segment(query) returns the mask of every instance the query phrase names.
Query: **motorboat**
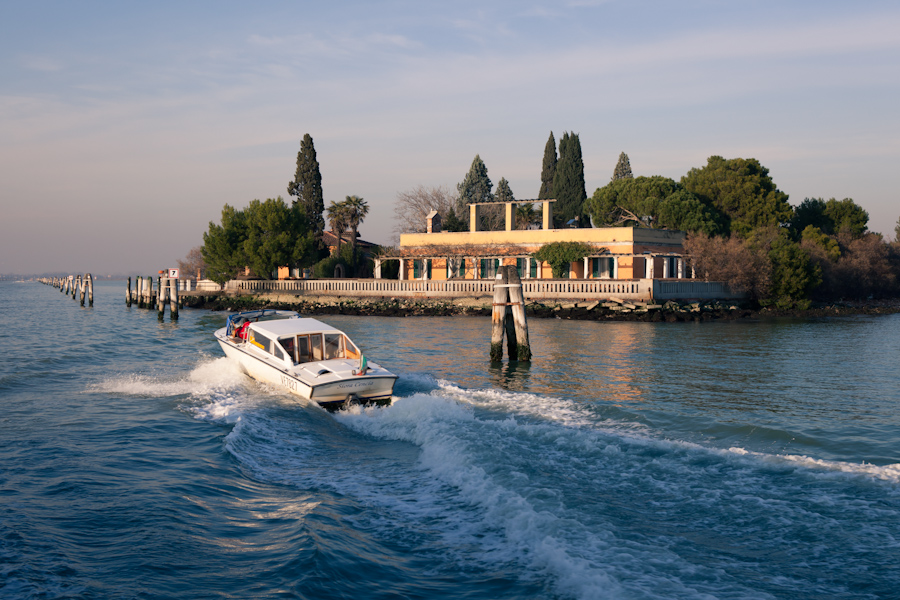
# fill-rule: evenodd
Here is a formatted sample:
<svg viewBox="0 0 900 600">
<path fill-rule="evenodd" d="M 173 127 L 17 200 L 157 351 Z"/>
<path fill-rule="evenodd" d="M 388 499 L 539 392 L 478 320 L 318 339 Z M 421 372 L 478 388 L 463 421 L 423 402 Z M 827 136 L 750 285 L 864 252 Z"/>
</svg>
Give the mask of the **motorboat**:
<svg viewBox="0 0 900 600">
<path fill-rule="evenodd" d="M 295 311 L 267 309 L 241 312 L 229 316 L 226 326 L 216 331 L 215 336 L 227 356 L 238 361 L 248 375 L 260 381 L 284 388 L 297 395 L 331 410 L 339 409 L 353 403 L 386 405 L 390 403 L 397 376 L 375 363 L 369 361 L 355 343 L 343 332 L 316 319 L 302 317 Z"/>
</svg>

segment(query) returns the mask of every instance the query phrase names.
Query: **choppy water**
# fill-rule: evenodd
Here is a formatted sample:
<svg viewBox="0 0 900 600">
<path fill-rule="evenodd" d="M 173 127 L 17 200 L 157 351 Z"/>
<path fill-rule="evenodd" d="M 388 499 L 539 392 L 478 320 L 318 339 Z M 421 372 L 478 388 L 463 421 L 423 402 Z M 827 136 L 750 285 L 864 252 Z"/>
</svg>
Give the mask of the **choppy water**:
<svg viewBox="0 0 900 600">
<path fill-rule="evenodd" d="M 94 308 L 84 308 L 47 285 L 2 283 L 0 292 L 0 532 L 0 598 L 818 598 L 897 598 L 900 594 L 900 316 L 728 323 L 597 323 L 532 320 L 534 360 L 530 368 L 488 365 L 489 319 L 323 317 L 349 333 L 372 357 L 400 375 L 393 407 L 330 414 L 248 379 L 222 356 L 211 334 L 224 323 L 225 313 L 183 310 L 178 324 L 158 323 L 155 312 L 125 308 L 123 284 L 98 285 Z"/>
</svg>

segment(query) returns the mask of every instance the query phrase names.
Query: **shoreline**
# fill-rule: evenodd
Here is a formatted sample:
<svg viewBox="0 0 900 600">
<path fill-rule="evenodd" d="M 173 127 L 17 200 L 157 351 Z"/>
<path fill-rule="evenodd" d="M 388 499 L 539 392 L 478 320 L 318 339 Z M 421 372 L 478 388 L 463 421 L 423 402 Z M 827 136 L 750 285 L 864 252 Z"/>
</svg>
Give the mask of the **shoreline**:
<svg viewBox="0 0 900 600">
<path fill-rule="evenodd" d="M 651 305 L 590 301 L 526 301 L 526 315 L 530 318 L 555 318 L 573 320 L 663 322 L 700 322 L 704 321 L 762 319 L 779 317 L 820 318 L 860 315 L 886 315 L 900 312 L 900 299 L 861 302 L 819 303 L 806 310 L 793 309 L 757 308 L 738 303 L 717 301 L 695 302 L 667 302 L 657 305 Z M 223 294 L 183 296 L 184 307 L 208 309 L 214 311 L 238 311 L 264 308 L 294 310 L 301 314 L 318 315 L 387 316 L 392 317 L 475 316 L 490 317 L 492 311 L 491 298 L 474 298 L 447 300 L 421 298 L 417 299 L 385 298 L 340 298 L 332 296 L 304 297 L 280 294 L 231 296 Z"/>
</svg>

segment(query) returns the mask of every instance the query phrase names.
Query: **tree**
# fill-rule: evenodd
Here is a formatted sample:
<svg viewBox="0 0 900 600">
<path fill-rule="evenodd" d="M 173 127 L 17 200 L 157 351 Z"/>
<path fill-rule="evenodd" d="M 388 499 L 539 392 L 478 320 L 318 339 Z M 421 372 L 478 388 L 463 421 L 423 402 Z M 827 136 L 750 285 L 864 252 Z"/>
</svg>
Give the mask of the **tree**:
<svg viewBox="0 0 900 600">
<path fill-rule="evenodd" d="M 354 268 L 358 263 L 356 251 L 358 231 L 358 227 L 368 214 L 369 208 L 364 199 L 358 196 L 347 196 L 343 203 L 347 212 L 347 222 L 351 231 L 351 252 Z"/>
<path fill-rule="evenodd" d="M 398 193 L 394 206 L 395 228 L 395 233 L 424 233 L 426 229 L 426 217 L 432 210 L 436 210 L 442 217 L 443 228 L 448 231 L 452 231 L 449 222 L 450 211 L 454 211 L 454 217 L 457 223 L 461 223 L 458 216 L 468 215 L 467 207 L 465 213 L 458 213 L 453 209 L 457 204 L 458 196 L 445 187 L 427 187 L 419 184 L 416 188 Z M 468 229 L 464 227 L 459 232 Z"/>
<path fill-rule="evenodd" d="M 516 223 L 517 229 L 525 230 L 532 224 L 537 222 L 540 217 L 539 213 L 535 210 L 533 203 L 522 203 L 517 206 L 516 211 Z"/>
<path fill-rule="evenodd" d="M 711 235 L 721 232 L 723 218 L 717 211 L 683 188 L 673 180 L 662 176 L 625 178 L 612 181 L 602 188 L 598 188 L 585 206 L 585 212 L 589 213 L 595 225 L 660 227 L 664 228 L 703 233 Z"/>
<path fill-rule="evenodd" d="M 772 287 L 769 301 L 781 308 L 809 308 L 809 293 L 821 283 L 821 270 L 811 259 L 810 254 L 797 243 L 790 239 L 785 230 L 772 227 L 769 231 L 774 230 L 777 234 L 769 238 L 767 254 L 772 267 Z M 756 235 L 766 231 L 757 229 Z"/>
<path fill-rule="evenodd" d="M 618 161 L 611 179 L 613 181 L 624 179 L 631 179 L 633 176 L 628 156 L 623 151 L 619 156 Z"/>
<path fill-rule="evenodd" d="M 476 155 L 463 181 L 458 184 L 457 187 L 459 194 L 457 208 L 461 210 L 469 204 L 477 203 L 494 202 L 494 197 L 492 193 L 492 183 L 488 175 L 488 169 L 478 154 Z"/>
<path fill-rule="evenodd" d="M 227 204 L 222 208 L 221 226 L 209 221 L 208 232 L 203 235 L 204 244 L 201 248 L 201 253 L 208 266 L 207 276 L 218 283 L 222 284 L 234 278 L 247 263 L 243 253 L 243 244 L 247 236 L 247 230 L 244 213 Z"/>
<path fill-rule="evenodd" d="M 489 177 L 487 168 L 480 156 L 476 155 L 465 178 L 457 187 L 459 194 L 457 209 L 459 215 L 469 211 L 468 205 L 475 203 L 495 203 L 495 195 L 491 192 L 492 183 Z M 498 207 L 482 206 L 480 211 L 481 217 L 481 230 L 493 230 L 502 228 L 504 219 L 503 211 Z"/>
<path fill-rule="evenodd" d="M 248 267 L 259 276 L 271 277 L 279 266 L 297 266 L 301 264 L 311 264 L 316 258 L 314 233 L 310 229 L 306 214 L 296 206 L 288 206 L 281 197 L 263 202 L 254 199 L 244 211 L 246 220 L 247 236 L 243 244 L 243 253 Z"/>
<path fill-rule="evenodd" d="M 587 225 L 581 221 L 583 213 L 583 206 L 586 196 L 584 177 L 584 169 L 580 142 L 578 134 L 565 132 L 559 143 L 559 160 L 557 164 L 553 187 L 553 196 L 557 201 L 554 210 L 554 221 L 557 228 L 565 226 L 574 219 L 578 219 L 579 225 Z"/>
<path fill-rule="evenodd" d="M 294 203 L 302 208 L 320 246 L 324 229 L 324 220 L 323 213 L 325 209 L 321 175 L 312 138 L 308 133 L 302 138 L 300 151 L 297 156 L 297 165 L 294 179 L 288 183 L 287 191 L 290 196 L 295 197 Z"/>
<path fill-rule="evenodd" d="M 332 231 L 337 239 L 337 244 L 335 254 L 340 256 L 343 237 L 347 227 L 348 221 L 348 211 L 344 202 L 339 203 L 332 200 L 326 210 L 326 214 Z"/>
<path fill-rule="evenodd" d="M 508 182 L 505 178 L 501 178 L 497 186 L 496 192 L 494 196 L 496 202 L 514 202 L 515 200 L 514 196 Z"/>
<path fill-rule="evenodd" d="M 825 232 L 833 233 L 833 224 L 829 218 L 825 215 L 826 206 L 824 200 L 820 198 L 805 198 L 794 210 L 793 216 L 791 220 L 791 228 L 796 235 L 802 235 L 806 228 L 811 226 Z"/>
<path fill-rule="evenodd" d="M 180 259 L 176 261 L 178 267 L 183 277 L 188 277 L 195 276 L 199 279 L 206 277 L 207 265 L 202 254 L 202 246 L 197 246 L 190 250 L 184 259 Z"/>
<path fill-rule="evenodd" d="M 894 230 L 895 234 L 895 238 L 894 241 L 896 244 L 900 244 L 900 219 L 899 217 L 897 223 L 895 226 Z"/>
<path fill-rule="evenodd" d="M 220 226 L 210 221 L 208 232 L 204 234 L 204 244 L 201 248 L 201 253 L 208 266 L 207 277 L 221 284 L 233 278 L 246 266 L 260 276 L 270 276 L 278 266 L 310 266 L 317 257 L 314 234 L 302 209 L 296 205 L 289 206 L 280 198 L 263 201 L 253 200 L 246 209 L 239 211 L 227 204 L 223 208 Z"/>
<path fill-rule="evenodd" d="M 706 167 L 691 169 L 681 180 L 681 185 L 688 191 L 699 197 L 702 201 L 715 207 L 729 219 L 728 228 L 732 232 L 745 237 L 756 228 L 781 225 L 790 221 L 793 215 L 792 207 L 787 203 L 788 195 L 778 190 L 769 175 L 769 171 L 755 159 L 736 158 L 727 160 L 720 156 L 711 156 Z"/>
<path fill-rule="evenodd" d="M 852 199 L 848 198 L 838 201 L 833 197 L 825 203 L 824 215 L 830 220 L 832 227 L 830 233 L 835 234 L 844 230 L 848 230 L 853 238 L 860 238 L 867 230 L 867 225 L 869 218 L 868 212 L 855 203 Z"/>
<path fill-rule="evenodd" d="M 552 130 L 545 147 L 542 165 L 541 180 L 541 185 L 537 198 L 541 200 L 546 199 L 553 199 L 553 185 L 558 161 L 557 158 L 555 139 Z"/>
<path fill-rule="evenodd" d="M 449 232 L 462 232 L 467 231 L 468 228 L 465 222 L 459 219 L 456 214 L 454 207 L 452 205 L 448 211 L 445 219 L 442 218 L 442 230 Z"/>
</svg>

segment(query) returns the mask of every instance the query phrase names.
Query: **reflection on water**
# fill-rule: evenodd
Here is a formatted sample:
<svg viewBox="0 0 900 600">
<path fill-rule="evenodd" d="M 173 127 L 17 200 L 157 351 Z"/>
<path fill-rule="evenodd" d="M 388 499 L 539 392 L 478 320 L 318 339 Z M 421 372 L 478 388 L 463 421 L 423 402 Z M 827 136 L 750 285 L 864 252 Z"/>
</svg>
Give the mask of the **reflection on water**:
<svg viewBox="0 0 900 600">
<path fill-rule="evenodd" d="M 877 428 L 900 425 L 900 419 L 893 407 L 899 399 L 894 361 L 900 348 L 900 316 L 822 320 L 773 320 L 761 322 L 670 323 L 588 322 L 533 318 L 528 324 L 533 356 L 531 364 L 508 362 L 492 365 L 489 360 L 491 319 L 472 317 L 408 318 L 322 317 L 350 333 L 378 361 L 401 372 L 421 373 L 471 389 L 498 389 L 570 399 L 607 417 L 629 419 L 687 439 L 725 445 L 735 440 L 770 451 L 773 440 L 788 440 L 793 451 L 825 452 L 815 443 L 802 441 L 820 436 L 877 439 L 877 449 L 867 446 L 863 459 L 883 461 L 900 456 Z M 851 432 L 850 418 L 866 430 Z M 828 457 L 842 457 L 839 451 Z"/>
</svg>

